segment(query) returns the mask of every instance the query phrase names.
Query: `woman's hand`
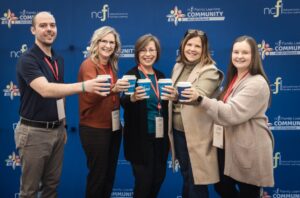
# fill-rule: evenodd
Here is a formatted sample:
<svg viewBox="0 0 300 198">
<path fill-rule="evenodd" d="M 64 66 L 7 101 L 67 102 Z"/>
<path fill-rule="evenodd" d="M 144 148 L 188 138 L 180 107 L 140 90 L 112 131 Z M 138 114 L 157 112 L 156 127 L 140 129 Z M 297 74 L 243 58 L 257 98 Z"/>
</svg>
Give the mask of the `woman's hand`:
<svg viewBox="0 0 300 198">
<path fill-rule="evenodd" d="M 186 102 L 194 102 L 198 100 L 196 99 L 200 96 L 199 95 L 195 88 L 191 87 L 192 88 L 188 88 L 183 91 L 182 92 L 182 96 L 188 98 L 188 99 L 184 101 Z"/>
<path fill-rule="evenodd" d="M 112 87 L 112 92 L 116 93 L 124 91 L 127 91 L 130 86 L 130 85 L 127 79 L 118 79 L 113 88 Z"/>
<path fill-rule="evenodd" d="M 95 93 L 101 96 L 107 96 L 110 92 L 110 85 L 112 84 L 108 83 L 105 79 L 94 78 L 96 79 L 92 79 L 81 82 L 82 87 L 82 91 L 84 92 Z"/>
<path fill-rule="evenodd" d="M 178 92 L 176 88 L 172 86 L 166 86 L 162 88 L 165 91 L 162 94 L 162 96 L 168 100 L 175 101 L 179 100 L 178 99 Z"/>
<path fill-rule="evenodd" d="M 146 93 L 143 87 L 139 86 L 135 88 L 135 90 L 134 95 L 133 93 L 130 97 L 131 102 L 135 102 L 137 101 L 147 99 L 145 98 L 146 94 Z"/>
</svg>

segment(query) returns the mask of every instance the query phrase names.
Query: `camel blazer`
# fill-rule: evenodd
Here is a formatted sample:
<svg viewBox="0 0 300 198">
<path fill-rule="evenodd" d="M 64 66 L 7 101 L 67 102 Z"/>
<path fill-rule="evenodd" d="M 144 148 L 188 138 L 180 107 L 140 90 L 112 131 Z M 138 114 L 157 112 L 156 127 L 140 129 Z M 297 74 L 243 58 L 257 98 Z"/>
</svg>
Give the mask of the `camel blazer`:
<svg viewBox="0 0 300 198">
<path fill-rule="evenodd" d="M 216 149 L 212 145 L 213 132 L 212 134 L 213 121 L 211 117 L 207 115 L 198 103 L 196 104 L 181 104 L 181 113 L 187 145 L 193 173 L 194 183 L 198 185 L 202 185 L 215 183 L 219 181 L 218 165 Z M 219 71 L 215 65 L 208 65 L 202 66 L 198 63 L 194 68 L 189 76 L 187 81 L 191 82 L 193 87 L 205 87 L 207 90 L 197 89 L 200 93 L 199 94 L 211 97 L 219 87 L 223 79 L 223 75 L 221 71 Z M 172 101 L 169 101 L 169 130 L 168 132 L 170 140 L 173 164 L 176 158 L 174 146 L 172 120 Z M 176 82 L 184 67 L 182 63 L 177 63 L 174 67 L 172 75 L 172 81 Z M 201 84 L 197 85 L 196 81 L 201 78 Z"/>
<path fill-rule="evenodd" d="M 251 75 L 249 74 L 237 84 L 228 98 L 226 103 L 205 97 L 204 96 L 201 105 L 214 120 L 217 123 L 224 126 L 225 140 L 225 163 L 224 174 L 236 180 L 241 182 L 263 187 L 270 187 L 274 185 L 273 168 L 273 153 L 274 141 L 273 136 L 268 127 L 268 120 L 265 114 L 269 104 L 270 91 L 267 81 L 260 75 Z"/>
</svg>

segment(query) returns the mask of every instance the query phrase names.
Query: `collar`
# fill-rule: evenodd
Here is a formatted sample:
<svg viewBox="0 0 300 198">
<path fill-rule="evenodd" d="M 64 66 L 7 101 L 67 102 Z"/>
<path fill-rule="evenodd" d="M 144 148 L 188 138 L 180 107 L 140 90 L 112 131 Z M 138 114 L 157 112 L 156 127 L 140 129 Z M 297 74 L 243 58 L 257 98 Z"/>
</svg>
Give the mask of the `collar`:
<svg viewBox="0 0 300 198">
<path fill-rule="evenodd" d="M 55 53 L 53 49 L 51 49 L 52 58 L 51 58 L 44 53 L 39 47 L 38 45 L 34 44 L 32 48 L 32 51 L 36 54 L 38 58 L 43 59 L 45 58 L 43 57 L 47 57 L 49 59 L 47 60 L 52 60 L 52 61 L 57 59 L 56 53 Z"/>
</svg>

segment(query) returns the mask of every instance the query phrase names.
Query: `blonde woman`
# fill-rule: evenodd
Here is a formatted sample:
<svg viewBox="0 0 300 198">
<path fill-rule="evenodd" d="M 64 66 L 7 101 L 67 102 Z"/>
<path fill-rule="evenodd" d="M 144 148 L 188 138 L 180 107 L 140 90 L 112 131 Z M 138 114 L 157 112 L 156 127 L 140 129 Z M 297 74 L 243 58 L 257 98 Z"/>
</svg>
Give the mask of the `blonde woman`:
<svg viewBox="0 0 300 198">
<path fill-rule="evenodd" d="M 121 46 L 119 35 L 113 27 L 105 26 L 96 30 L 92 37 L 89 52 L 89 57 L 81 64 L 78 77 L 78 81 L 82 81 L 95 78 L 99 75 L 109 75 L 111 79 L 111 85 L 103 82 L 101 87 L 102 95 L 100 96 L 95 94 L 85 93 L 81 93 L 79 97 L 80 123 L 80 137 L 83 149 L 86 155 L 89 172 L 87 177 L 86 194 L 86 198 L 97 197 L 109 198 L 112 190 L 118 158 L 121 139 L 121 131 L 120 127 L 114 127 L 113 122 L 119 124 L 118 116 L 120 107 L 119 96 L 119 92 L 127 89 L 129 85 L 128 81 L 117 80 L 117 64 Z"/>
</svg>

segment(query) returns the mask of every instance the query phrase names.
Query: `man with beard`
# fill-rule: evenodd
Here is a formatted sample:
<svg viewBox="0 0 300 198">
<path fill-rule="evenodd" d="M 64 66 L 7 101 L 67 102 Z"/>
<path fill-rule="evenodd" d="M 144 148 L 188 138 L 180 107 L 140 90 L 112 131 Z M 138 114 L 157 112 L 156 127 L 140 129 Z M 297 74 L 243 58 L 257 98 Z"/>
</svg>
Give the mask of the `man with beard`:
<svg viewBox="0 0 300 198">
<path fill-rule="evenodd" d="M 42 197 L 57 197 L 57 190 L 62 168 L 64 145 L 67 139 L 65 124 L 64 97 L 70 95 L 83 92 L 90 92 L 102 95 L 101 90 L 104 83 L 103 80 L 93 79 L 77 83 L 67 84 L 63 84 L 64 68 L 64 63 L 63 58 L 56 54 L 51 47 L 57 35 L 57 29 L 55 19 L 51 13 L 47 12 L 39 12 L 33 17 L 31 31 L 35 38 L 35 43 L 32 48 L 22 55 L 18 61 L 16 68 L 17 72 L 17 78 L 21 92 L 19 113 L 20 115 L 20 120 L 16 128 L 15 135 L 16 148 L 18 149 L 22 165 L 22 171 L 19 198 L 30 197 L 36 197 L 39 190 Z"/>
</svg>

